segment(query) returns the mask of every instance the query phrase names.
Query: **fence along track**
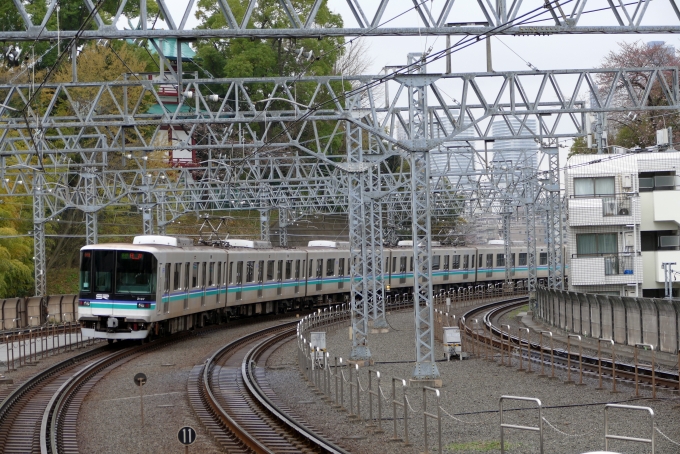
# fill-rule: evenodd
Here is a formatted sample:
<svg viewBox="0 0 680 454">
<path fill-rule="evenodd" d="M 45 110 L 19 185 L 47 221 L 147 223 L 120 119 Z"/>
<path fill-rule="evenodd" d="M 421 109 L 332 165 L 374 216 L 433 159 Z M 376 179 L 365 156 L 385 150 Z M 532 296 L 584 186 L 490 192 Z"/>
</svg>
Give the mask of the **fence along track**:
<svg viewBox="0 0 680 454">
<path fill-rule="evenodd" d="M 229 452 L 283 453 L 314 452 L 346 452 L 290 416 L 288 410 L 273 397 L 273 393 L 263 381 L 263 371 L 260 367 L 253 373 L 250 362 L 275 350 L 276 346 L 295 335 L 295 321 L 250 334 L 227 345 L 215 353 L 204 365 L 195 367 L 189 380 L 188 391 L 193 408 L 206 430 Z"/>
<path fill-rule="evenodd" d="M 515 348 L 519 348 L 521 341 L 521 353 L 525 360 L 529 360 L 527 353 L 527 345 L 530 345 L 531 361 L 536 362 L 540 361 L 539 355 L 542 350 L 544 361 L 549 362 L 552 353 L 555 359 L 555 367 L 567 368 L 567 358 L 570 358 L 572 369 L 579 367 L 579 359 L 583 362 L 583 371 L 598 374 L 598 357 L 586 355 L 579 356 L 576 343 L 572 343 L 572 351 L 568 352 L 561 348 L 551 349 L 536 342 L 531 342 L 506 332 L 491 323 L 491 319 L 503 311 L 524 303 L 514 303 L 509 305 L 488 304 L 468 311 L 462 318 L 466 323 L 463 327 L 468 338 L 473 343 L 478 335 L 483 349 L 486 344 L 490 344 L 495 349 L 508 349 L 508 342 Z M 678 388 L 679 374 L 655 369 L 655 378 L 656 386 L 664 386 L 668 388 Z M 625 380 L 630 381 L 635 380 L 635 366 L 627 363 L 616 361 L 615 366 L 617 380 Z M 486 329 L 483 335 L 476 334 L 468 324 L 477 313 L 487 311 L 483 317 L 484 323 L 491 332 L 491 339 Z M 638 376 L 637 381 L 652 384 L 652 369 L 645 365 L 638 365 Z M 613 362 L 608 358 L 604 357 L 600 359 L 603 374 L 611 378 Z M 598 348 L 586 345 L 584 348 L 591 350 Z"/>
</svg>

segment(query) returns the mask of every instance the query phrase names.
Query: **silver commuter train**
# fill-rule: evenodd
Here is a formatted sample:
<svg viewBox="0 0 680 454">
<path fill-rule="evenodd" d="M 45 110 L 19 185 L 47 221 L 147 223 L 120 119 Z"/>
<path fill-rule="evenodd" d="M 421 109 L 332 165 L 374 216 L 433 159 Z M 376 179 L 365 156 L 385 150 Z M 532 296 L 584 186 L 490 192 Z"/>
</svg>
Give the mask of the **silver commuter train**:
<svg viewBox="0 0 680 454">
<path fill-rule="evenodd" d="M 309 307 L 348 300 L 350 287 L 349 252 L 348 243 L 328 241 L 311 241 L 306 249 L 273 248 L 268 242 L 243 240 L 228 240 L 228 248 L 194 245 L 192 240 L 178 237 L 146 235 L 135 237 L 133 243 L 115 243 L 84 246 L 81 251 L 80 286 L 78 314 L 84 336 L 110 339 L 143 339 L 151 334 L 172 333 L 237 315 L 243 316 L 280 312 L 294 308 Z M 433 249 L 433 284 L 436 292 L 504 280 L 503 246 L 456 247 L 436 245 Z M 404 241 L 394 248 L 385 248 L 383 256 L 386 288 L 393 293 L 409 293 L 413 285 L 412 242 Z M 526 279 L 526 264 L 522 265 L 522 254 L 526 254 L 526 248 L 512 247 L 511 263 L 517 263 L 512 272 L 516 280 Z M 539 265 L 539 277 L 547 276 L 547 268 Z M 542 254 L 546 247 L 538 247 Z"/>
</svg>

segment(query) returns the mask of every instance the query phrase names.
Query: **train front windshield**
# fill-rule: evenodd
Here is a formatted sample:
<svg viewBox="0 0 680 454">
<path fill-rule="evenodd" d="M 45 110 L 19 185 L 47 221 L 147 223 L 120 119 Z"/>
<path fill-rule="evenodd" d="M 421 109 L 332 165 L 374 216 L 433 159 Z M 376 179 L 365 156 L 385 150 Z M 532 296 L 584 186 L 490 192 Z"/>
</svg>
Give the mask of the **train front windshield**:
<svg viewBox="0 0 680 454">
<path fill-rule="evenodd" d="M 110 250 L 86 250 L 81 253 L 80 288 L 81 293 L 102 293 L 124 295 L 155 294 L 156 290 L 156 275 L 157 261 L 153 254 L 146 252 L 118 251 Z"/>
</svg>

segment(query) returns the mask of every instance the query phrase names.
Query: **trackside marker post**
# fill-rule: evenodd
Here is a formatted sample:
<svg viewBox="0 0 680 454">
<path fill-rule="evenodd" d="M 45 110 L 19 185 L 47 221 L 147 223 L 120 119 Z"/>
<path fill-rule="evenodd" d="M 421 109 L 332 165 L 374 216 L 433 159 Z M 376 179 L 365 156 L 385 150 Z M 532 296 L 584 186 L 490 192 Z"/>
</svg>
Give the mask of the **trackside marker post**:
<svg viewBox="0 0 680 454">
<path fill-rule="evenodd" d="M 195 442 L 197 436 L 196 432 L 193 428 L 189 426 L 185 426 L 180 429 L 178 433 L 178 439 L 181 444 L 185 446 L 185 453 L 189 453 L 189 446 Z"/>
<path fill-rule="evenodd" d="M 141 421 L 141 425 L 144 426 L 144 422 L 143 399 L 143 387 L 147 381 L 147 376 L 143 373 L 139 373 L 134 376 L 134 383 L 139 387 L 140 393 L 140 399 Z"/>
</svg>

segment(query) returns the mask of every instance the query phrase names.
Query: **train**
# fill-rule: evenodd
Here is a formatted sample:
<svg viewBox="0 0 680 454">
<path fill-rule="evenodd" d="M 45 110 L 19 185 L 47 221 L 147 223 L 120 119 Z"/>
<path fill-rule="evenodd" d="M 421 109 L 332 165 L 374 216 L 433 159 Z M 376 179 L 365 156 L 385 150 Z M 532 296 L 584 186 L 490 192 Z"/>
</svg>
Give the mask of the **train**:
<svg viewBox="0 0 680 454">
<path fill-rule="evenodd" d="M 80 252 L 80 284 L 77 315 L 84 337 L 107 339 L 111 342 L 126 339 L 141 340 L 222 321 L 230 317 L 274 313 L 322 304 L 348 301 L 350 288 L 350 257 L 349 242 L 311 240 L 306 248 L 274 248 L 269 242 L 235 239 L 215 245 L 197 245 L 189 238 L 158 235 L 135 236 L 132 243 L 112 243 L 83 246 Z M 484 284 L 494 284 L 505 280 L 505 253 L 503 243 L 464 247 L 433 245 L 432 262 L 433 290 L 437 292 Z M 395 247 L 384 249 L 384 287 L 391 294 L 410 293 L 413 285 L 412 241 L 402 241 Z M 526 246 L 512 246 L 510 255 L 511 279 L 521 281 L 527 279 L 527 259 Z M 547 247 L 537 246 L 537 277 L 547 277 Z"/>
</svg>

